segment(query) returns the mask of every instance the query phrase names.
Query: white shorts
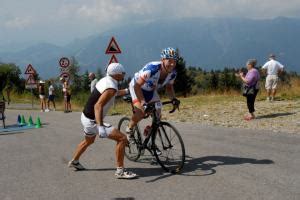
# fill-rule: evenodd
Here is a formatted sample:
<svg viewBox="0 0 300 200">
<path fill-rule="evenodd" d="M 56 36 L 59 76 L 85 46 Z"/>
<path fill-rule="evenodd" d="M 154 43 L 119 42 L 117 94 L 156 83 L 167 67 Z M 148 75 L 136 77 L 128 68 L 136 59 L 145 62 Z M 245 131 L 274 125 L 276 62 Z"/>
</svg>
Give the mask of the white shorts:
<svg viewBox="0 0 300 200">
<path fill-rule="evenodd" d="M 45 95 L 39 95 L 40 100 L 41 99 L 45 99 Z"/>
<path fill-rule="evenodd" d="M 278 76 L 276 75 L 268 75 L 266 78 L 265 87 L 267 90 L 274 89 L 278 88 L 277 87 L 278 80 Z"/>
<path fill-rule="evenodd" d="M 160 101 L 160 100 L 159 96 L 156 90 L 152 91 L 148 91 L 142 90 L 144 97 L 146 103 L 152 102 L 156 102 Z M 138 99 L 134 90 L 134 84 L 135 80 L 133 78 L 129 85 L 130 95 L 131 95 L 133 104 L 134 104 L 137 100 Z"/>
<path fill-rule="evenodd" d="M 96 121 L 88 118 L 82 113 L 81 116 L 81 122 L 83 126 L 84 134 L 88 137 L 92 137 L 98 134 L 99 134 L 97 126 Z M 105 124 L 103 125 L 108 127 L 105 127 L 106 133 L 107 134 L 106 137 L 110 135 L 114 129 L 114 127 L 108 124 L 104 123 Z M 102 138 L 104 137 L 102 136 L 101 136 Z"/>
</svg>

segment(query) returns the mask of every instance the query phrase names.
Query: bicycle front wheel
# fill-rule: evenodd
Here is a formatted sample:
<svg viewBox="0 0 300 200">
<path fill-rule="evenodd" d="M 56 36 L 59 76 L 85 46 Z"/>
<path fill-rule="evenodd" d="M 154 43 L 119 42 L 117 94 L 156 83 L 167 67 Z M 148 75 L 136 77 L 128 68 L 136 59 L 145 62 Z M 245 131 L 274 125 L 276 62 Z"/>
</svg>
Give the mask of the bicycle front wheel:
<svg viewBox="0 0 300 200">
<path fill-rule="evenodd" d="M 137 161 L 139 158 L 141 154 L 141 152 L 139 146 L 141 143 L 141 137 L 140 133 L 138 129 L 138 127 L 137 125 L 134 129 L 134 143 L 129 143 L 128 146 L 125 147 L 125 154 L 126 158 L 132 161 Z M 119 131 L 120 131 L 125 134 L 126 134 L 126 128 L 128 125 L 130 121 L 131 120 L 127 117 L 123 117 L 119 122 L 118 127 Z"/>
<path fill-rule="evenodd" d="M 156 158 L 161 167 L 168 172 L 175 173 L 179 173 L 182 169 L 184 165 L 185 159 L 185 149 L 183 141 L 179 133 L 176 128 L 167 122 L 161 122 L 157 131 L 155 139 L 155 143 L 154 146 L 156 150 L 153 151 Z"/>
</svg>

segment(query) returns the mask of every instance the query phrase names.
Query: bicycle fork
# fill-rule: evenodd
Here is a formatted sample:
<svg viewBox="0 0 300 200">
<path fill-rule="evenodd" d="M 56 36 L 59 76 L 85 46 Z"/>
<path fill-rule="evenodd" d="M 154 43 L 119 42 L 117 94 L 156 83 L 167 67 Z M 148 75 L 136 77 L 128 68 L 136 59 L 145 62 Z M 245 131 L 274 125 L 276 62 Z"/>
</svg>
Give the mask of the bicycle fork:
<svg viewBox="0 0 300 200">
<path fill-rule="evenodd" d="M 168 136 L 167 135 L 165 128 L 163 126 L 159 126 L 162 128 L 160 130 L 159 127 L 157 132 L 160 138 L 161 144 L 163 148 L 163 150 L 165 150 L 173 147 L 173 145 L 172 145 L 170 140 Z M 165 139 L 166 139 L 167 144 L 164 143 L 166 142 L 164 142 L 162 134 L 163 134 Z M 162 131 L 163 133 L 160 132 Z"/>
</svg>

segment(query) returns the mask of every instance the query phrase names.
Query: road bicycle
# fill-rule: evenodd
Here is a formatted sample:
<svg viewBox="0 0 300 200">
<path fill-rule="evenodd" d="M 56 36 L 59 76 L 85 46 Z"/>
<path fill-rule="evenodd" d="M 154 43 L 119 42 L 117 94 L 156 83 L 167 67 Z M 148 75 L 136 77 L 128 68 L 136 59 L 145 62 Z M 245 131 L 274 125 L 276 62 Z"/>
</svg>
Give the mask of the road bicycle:
<svg viewBox="0 0 300 200">
<path fill-rule="evenodd" d="M 169 123 L 165 121 L 161 121 L 157 115 L 156 106 L 159 102 L 147 104 L 147 108 L 145 110 L 145 118 L 152 117 L 151 129 L 147 135 L 142 137 L 143 132 L 141 132 L 139 124 L 136 125 L 133 130 L 134 136 L 134 142 L 129 142 L 125 149 L 125 155 L 128 159 L 132 161 L 137 161 L 144 153 L 147 149 L 153 157 L 154 155 L 157 161 L 165 171 L 173 173 L 179 173 L 182 169 L 184 165 L 185 161 L 185 149 L 183 141 L 178 131 L 174 126 Z M 128 117 L 124 117 L 119 120 L 118 128 L 121 132 L 125 133 L 130 120 Z M 168 112 L 173 113 L 180 106 L 174 104 L 174 101 L 164 101 L 161 105 L 172 104 L 174 108 Z M 131 96 L 128 95 L 123 97 L 123 100 L 131 103 L 132 110 L 134 113 L 134 109 Z"/>
</svg>

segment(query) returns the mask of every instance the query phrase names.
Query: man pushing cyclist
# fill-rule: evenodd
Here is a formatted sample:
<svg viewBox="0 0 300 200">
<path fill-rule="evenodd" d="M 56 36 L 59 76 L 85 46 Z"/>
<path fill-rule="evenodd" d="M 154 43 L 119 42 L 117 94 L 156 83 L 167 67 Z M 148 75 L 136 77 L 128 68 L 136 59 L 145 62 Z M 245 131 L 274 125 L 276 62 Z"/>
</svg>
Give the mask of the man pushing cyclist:
<svg viewBox="0 0 300 200">
<path fill-rule="evenodd" d="M 156 104 L 157 114 L 158 112 L 160 117 L 161 110 L 161 104 L 159 96 L 157 90 L 165 86 L 169 97 L 173 102 L 173 104 L 178 104 L 181 102 L 175 98 L 175 94 L 173 85 L 177 75 L 175 68 L 178 57 L 177 51 L 173 47 L 169 47 L 162 50 L 161 55 L 161 60 L 148 63 L 139 71 L 135 74 L 129 85 L 130 93 L 132 97 L 132 102 L 134 107 L 134 111 L 131 119 L 126 131 L 129 142 L 134 142 L 133 129 L 138 122 L 144 117 L 145 111 L 147 107 L 147 103 L 153 102 L 157 102 Z"/>
<path fill-rule="evenodd" d="M 84 170 L 85 168 L 80 164 L 79 159 L 81 156 L 90 145 L 93 144 L 97 135 L 101 138 L 108 138 L 116 141 L 117 143 L 115 149 L 117 170 L 116 168 L 115 176 L 118 178 L 130 179 L 136 177 L 136 174 L 125 170 L 124 167 L 124 149 L 128 142 L 126 136 L 117 129 L 106 123 L 104 123 L 104 118 L 108 111 L 108 110 L 113 104 L 116 95 L 122 96 L 128 93 L 128 89 L 122 90 L 118 90 L 118 81 L 123 81 L 125 74 L 125 69 L 121 64 L 117 63 L 111 63 L 107 68 L 107 74 L 105 77 L 98 81 L 95 88 L 91 94 L 87 102 L 81 115 L 81 120 L 83 127 L 84 134 L 84 138 L 78 145 L 75 151 L 74 155 L 72 159 L 67 165 L 78 170 Z"/>
<path fill-rule="evenodd" d="M 86 104 L 81 116 L 81 120 L 85 136 L 83 140 L 77 147 L 72 159 L 68 164 L 69 166 L 78 170 L 86 169 L 80 164 L 79 159 L 88 147 L 94 142 L 97 135 L 101 138 L 107 138 L 117 141 L 116 154 L 117 168 L 115 174 L 117 178 L 124 178 L 128 179 L 136 177 L 137 175 L 131 172 L 127 172 L 124 168 L 124 152 L 127 141 L 126 136 L 117 129 L 103 122 L 103 120 L 109 108 L 112 104 L 116 95 L 122 96 L 129 92 L 126 90 L 118 90 L 117 82 L 123 80 L 125 73 L 124 67 L 118 63 L 111 63 L 107 69 L 107 76 L 101 79 L 96 85 Z M 130 142 L 134 141 L 133 134 L 133 128 L 144 116 L 147 103 L 156 102 L 157 113 L 161 113 L 161 101 L 156 90 L 166 85 L 167 92 L 174 105 L 179 105 L 180 101 L 176 99 L 173 85 L 177 74 L 175 69 L 178 56 L 175 49 L 170 47 L 163 50 L 161 54 L 161 61 L 150 62 L 143 67 L 140 71 L 136 73 L 134 77 L 130 83 L 129 88 L 131 94 L 134 107 L 134 113 L 128 127 L 126 129 L 127 137 Z"/>
</svg>

